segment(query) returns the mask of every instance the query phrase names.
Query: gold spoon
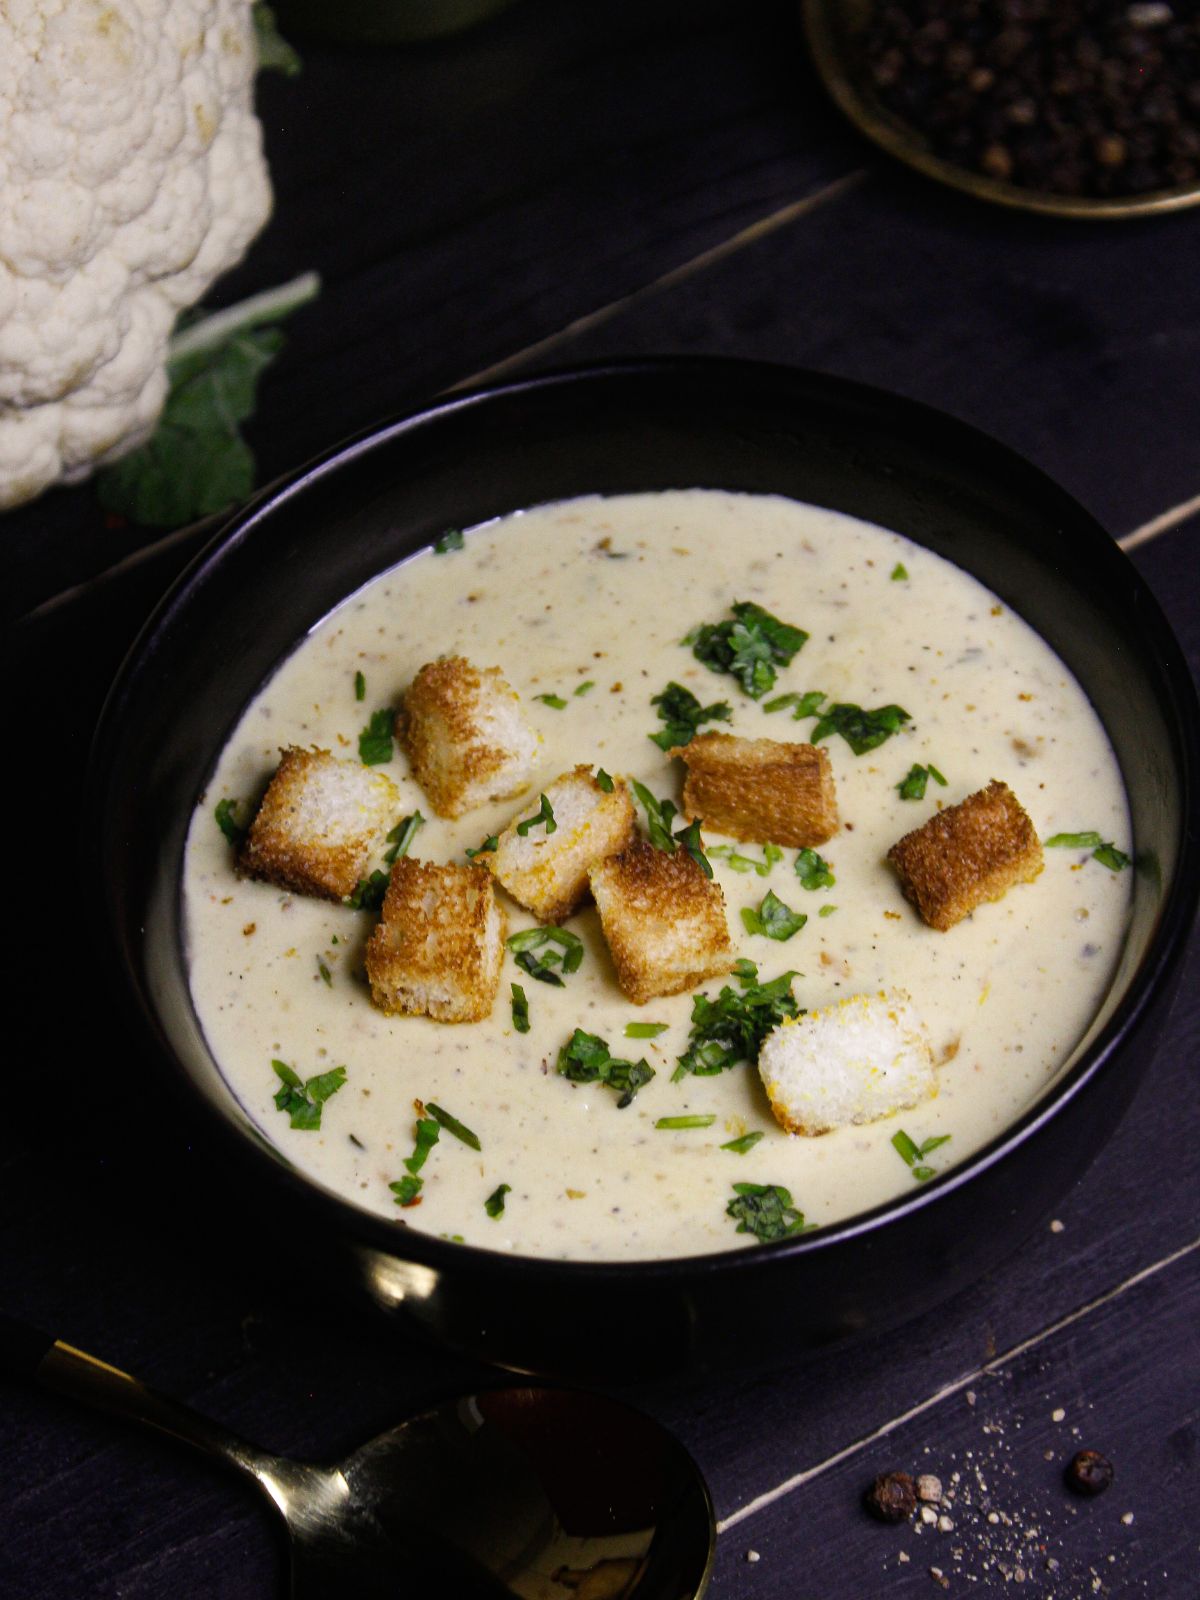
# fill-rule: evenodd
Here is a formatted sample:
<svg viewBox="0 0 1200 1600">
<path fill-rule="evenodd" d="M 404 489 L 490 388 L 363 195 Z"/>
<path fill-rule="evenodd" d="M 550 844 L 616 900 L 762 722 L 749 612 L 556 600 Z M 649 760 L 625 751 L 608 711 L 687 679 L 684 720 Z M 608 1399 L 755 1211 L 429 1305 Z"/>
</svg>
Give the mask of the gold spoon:
<svg viewBox="0 0 1200 1600">
<path fill-rule="evenodd" d="M 709 1490 L 688 1453 L 661 1425 L 619 1402 L 578 1390 L 532 1387 L 486 1390 L 439 1405 L 372 1439 L 339 1464 L 319 1467 L 268 1455 L 111 1365 L 0 1314 L 0 1366 L 73 1398 L 177 1438 L 254 1480 L 281 1515 L 290 1534 L 292 1600 L 370 1600 L 429 1595 L 464 1600 L 695 1600 L 707 1587 L 716 1541 Z"/>
</svg>

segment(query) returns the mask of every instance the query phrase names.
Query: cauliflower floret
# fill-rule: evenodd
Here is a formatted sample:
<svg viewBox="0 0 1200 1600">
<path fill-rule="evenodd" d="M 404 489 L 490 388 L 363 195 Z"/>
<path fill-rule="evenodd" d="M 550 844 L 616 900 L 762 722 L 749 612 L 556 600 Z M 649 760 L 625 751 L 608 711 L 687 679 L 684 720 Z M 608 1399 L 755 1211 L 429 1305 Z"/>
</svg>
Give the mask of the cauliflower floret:
<svg viewBox="0 0 1200 1600">
<path fill-rule="evenodd" d="M 146 441 L 165 400 L 167 345 L 177 313 L 198 301 L 216 276 L 237 262 L 270 213 L 271 195 L 251 93 L 257 64 L 249 0 L 8 0 L 0 9 L 0 509 L 28 500 L 58 480 L 75 481 Z"/>
</svg>

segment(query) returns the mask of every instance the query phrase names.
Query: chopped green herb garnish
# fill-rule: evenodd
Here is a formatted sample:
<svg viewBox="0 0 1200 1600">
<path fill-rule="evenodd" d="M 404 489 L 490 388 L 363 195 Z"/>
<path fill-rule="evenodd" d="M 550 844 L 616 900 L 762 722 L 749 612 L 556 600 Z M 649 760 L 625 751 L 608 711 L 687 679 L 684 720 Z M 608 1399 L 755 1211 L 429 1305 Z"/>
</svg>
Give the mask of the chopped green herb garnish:
<svg viewBox="0 0 1200 1600">
<path fill-rule="evenodd" d="M 891 704 L 867 711 L 855 704 L 838 703 L 826 708 L 810 735 L 810 741 L 815 744 L 833 733 L 840 734 L 856 756 L 860 756 L 882 744 L 911 719 L 910 713 L 897 705 Z"/>
<path fill-rule="evenodd" d="M 808 1230 L 803 1214 L 794 1207 L 790 1192 L 781 1185 L 733 1184 L 736 1197 L 727 1204 L 726 1214 L 738 1220 L 738 1233 L 752 1233 L 761 1241 L 770 1242 Z"/>
<path fill-rule="evenodd" d="M 235 847 L 239 846 L 246 830 L 236 820 L 236 809 L 239 802 L 231 798 L 224 798 L 219 801 L 214 809 L 214 815 L 218 826 L 229 843 Z"/>
<path fill-rule="evenodd" d="M 405 818 L 387 834 L 387 841 L 389 846 L 384 855 L 384 860 L 389 864 L 406 855 L 417 832 L 424 824 L 425 820 L 419 810 Z"/>
<path fill-rule="evenodd" d="M 556 986 L 563 986 L 563 980 L 556 968 L 567 975 L 579 969 L 584 956 L 584 947 L 577 935 L 555 925 L 524 930 L 509 937 L 506 943 L 519 965 L 535 979 Z"/>
<path fill-rule="evenodd" d="M 624 1031 L 626 1037 L 635 1038 L 653 1038 L 666 1031 L 669 1025 L 665 1023 L 641 1022 L 632 1022 L 627 1024 Z"/>
<path fill-rule="evenodd" d="M 726 985 L 714 1001 L 703 993 L 693 996 L 692 1025 L 686 1052 L 680 1057 L 672 1081 L 679 1081 L 685 1074 L 714 1075 L 743 1061 L 755 1061 L 765 1036 L 785 1017 L 796 1017 L 801 1011 L 791 992 L 791 982 L 797 973 L 789 971 L 765 984 L 756 983 L 757 971 L 753 963 L 745 963 L 748 974 L 739 962 L 734 971 L 743 987 L 741 993 Z"/>
<path fill-rule="evenodd" d="M 764 703 L 763 710 L 769 714 L 790 706 L 794 707 L 793 720 L 800 720 L 818 715 L 821 706 L 827 698 L 825 692 L 813 690 L 803 694 L 795 693 L 787 693 Z"/>
<path fill-rule="evenodd" d="M 727 845 L 712 847 L 708 850 L 709 855 L 725 861 L 735 871 L 742 873 L 753 871 L 760 876 L 768 875 L 776 863 L 782 859 L 782 852 L 778 846 L 768 842 L 763 846 L 764 852 L 763 859 L 759 860 L 739 852 L 736 847 Z"/>
<path fill-rule="evenodd" d="M 579 697 L 584 695 L 591 691 L 595 686 L 594 680 L 586 680 L 578 685 L 573 692 L 575 697 Z"/>
<path fill-rule="evenodd" d="M 377 868 L 365 879 L 360 879 L 351 895 L 346 898 L 345 903 L 349 908 L 357 910 L 379 910 L 386 895 L 390 875 Z"/>
<path fill-rule="evenodd" d="M 365 699 L 366 687 L 366 680 L 364 674 L 360 670 L 355 672 L 354 684 L 355 700 L 361 702 Z"/>
<path fill-rule="evenodd" d="M 517 824 L 516 832 L 520 836 L 525 837 L 536 827 L 544 823 L 547 836 L 558 830 L 552 807 L 546 795 L 543 792 L 540 796 L 540 810 L 535 816 L 528 818 Z"/>
<path fill-rule="evenodd" d="M 521 985 L 514 983 L 510 983 L 511 1005 L 513 1026 L 517 1032 L 526 1033 L 530 1031 L 530 1022 L 528 1000 Z"/>
<path fill-rule="evenodd" d="M 827 862 L 814 849 L 804 848 L 798 852 L 795 863 L 795 871 L 802 888 L 809 891 L 815 891 L 834 886 L 836 880 Z"/>
<path fill-rule="evenodd" d="M 918 1146 L 902 1128 L 892 1136 L 891 1143 L 901 1157 L 911 1169 L 914 1180 L 922 1182 L 935 1176 L 935 1170 L 929 1166 L 921 1164 L 926 1156 L 951 1139 L 952 1135 L 939 1135 L 930 1137 Z"/>
<path fill-rule="evenodd" d="M 736 677 L 747 694 L 758 700 L 772 688 L 776 680 L 776 666 L 788 664 L 807 640 L 807 633 L 774 617 L 752 602 L 737 602 L 731 607 L 736 621 L 702 625 L 692 631 L 683 642 L 692 644 L 694 656 L 713 671 L 728 673 Z"/>
<path fill-rule="evenodd" d="M 630 1104 L 640 1088 L 653 1079 L 655 1071 L 644 1059 L 636 1063 L 611 1057 L 607 1043 L 601 1038 L 577 1028 L 569 1042 L 560 1049 L 556 1072 L 574 1082 L 601 1082 L 619 1094 L 618 1109 L 624 1109 Z"/>
<path fill-rule="evenodd" d="M 443 554 L 461 550 L 464 546 L 464 538 L 462 532 L 456 529 L 446 531 L 435 540 L 433 547 L 434 553 Z"/>
<path fill-rule="evenodd" d="M 825 918 L 833 914 L 837 909 L 836 905 L 826 904 L 820 907 L 818 914 L 821 918 Z"/>
<path fill-rule="evenodd" d="M 396 1203 L 403 1207 L 408 1207 L 419 1203 L 420 1192 L 423 1187 L 423 1178 L 412 1176 L 407 1176 L 397 1181 L 392 1182 L 388 1185 L 395 1197 Z"/>
<path fill-rule="evenodd" d="M 716 1114 L 697 1114 L 693 1115 L 668 1116 L 657 1119 L 654 1128 L 664 1130 L 678 1130 L 701 1129 L 710 1127 L 716 1120 Z"/>
<path fill-rule="evenodd" d="M 1089 849 L 1093 858 L 1112 871 L 1117 872 L 1129 865 L 1131 858 L 1110 842 L 1103 841 L 1099 833 L 1091 830 L 1077 833 L 1059 833 L 1043 841 L 1046 847 L 1060 847 Z"/>
<path fill-rule="evenodd" d="M 468 847 L 465 852 L 466 856 L 473 861 L 481 853 L 495 852 L 498 848 L 498 835 L 488 835 L 479 847 Z"/>
<path fill-rule="evenodd" d="M 741 910 L 741 918 L 746 929 L 749 934 L 763 936 L 781 942 L 788 940 L 804 927 L 808 915 L 791 910 L 773 891 L 768 891 L 757 911 L 748 907 Z"/>
<path fill-rule="evenodd" d="M 675 682 L 670 682 L 662 693 L 652 697 L 651 704 L 657 706 L 660 719 L 667 725 L 664 729 L 648 736 L 664 751 L 688 744 L 698 731 L 700 724 L 706 721 L 729 721 L 732 715 L 731 707 L 725 702 L 718 702 L 705 707 L 692 692 Z"/>
<path fill-rule="evenodd" d="M 924 798 L 928 779 L 931 777 L 942 786 L 946 786 L 947 780 L 932 764 L 925 766 L 914 764 L 904 779 L 895 786 L 901 799 L 918 801 Z"/>
<path fill-rule="evenodd" d="M 349 1140 L 357 1149 L 365 1151 L 367 1146 L 353 1133 L 348 1133 Z"/>
<path fill-rule="evenodd" d="M 757 983 L 758 970 L 756 962 L 746 958 L 739 958 L 735 962 L 731 970 L 743 988 L 748 988 Z"/>
<path fill-rule="evenodd" d="M 612 793 L 614 788 L 614 780 L 603 768 L 599 768 L 596 774 L 596 781 L 599 787 L 606 793 Z"/>
<path fill-rule="evenodd" d="M 741 1155 L 746 1154 L 760 1142 L 765 1135 L 762 1131 L 753 1131 L 722 1144 L 720 1148 Z"/>
<path fill-rule="evenodd" d="M 346 1081 L 347 1068 L 339 1066 L 303 1081 L 291 1066 L 279 1060 L 272 1060 L 271 1064 L 282 1085 L 273 1098 L 276 1108 L 289 1114 L 291 1128 L 313 1131 L 320 1130 L 323 1104 L 339 1090 Z"/>
<path fill-rule="evenodd" d="M 686 827 L 678 831 L 674 837 L 710 881 L 713 877 L 713 870 L 703 850 L 703 841 L 700 834 L 700 821 L 697 817 Z"/>
<path fill-rule="evenodd" d="M 903 563 L 897 562 L 890 575 L 892 581 L 905 581 L 910 577 Z"/>
<path fill-rule="evenodd" d="M 673 853 L 676 847 L 669 827 L 678 813 L 678 808 L 668 799 L 659 802 L 646 787 L 635 779 L 630 779 L 636 796 L 646 811 L 650 842 L 657 848 Z"/>
<path fill-rule="evenodd" d="M 332 986 L 332 975 L 328 966 L 320 956 L 316 958 L 319 975 L 327 986 Z"/>
<path fill-rule="evenodd" d="M 556 693 L 543 693 L 534 696 L 533 698 L 541 702 L 554 709 L 560 710 L 566 708 L 568 701 Z"/>
<path fill-rule="evenodd" d="M 490 1218 L 497 1219 L 504 1215 L 505 1209 L 505 1197 L 511 1190 L 511 1185 L 502 1182 L 485 1201 L 485 1211 Z"/>
<path fill-rule="evenodd" d="M 360 759 L 364 765 L 375 765 L 390 761 L 393 755 L 394 712 L 386 707 L 377 710 L 373 713 L 366 728 L 360 733 L 358 743 Z"/>
<path fill-rule="evenodd" d="M 441 1127 L 465 1144 L 477 1151 L 482 1149 L 479 1137 L 459 1120 L 434 1103 L 430 1102 L 425 1105 L 427 1111 Z"/>
<path fill-rule="evenodd" d="M 415 1125 L 415 1146 L 413 1155 L 405 1159 L 403 1164 L 410 1173 L 415 1175 L 423 1166 L 433 1146 L 437 1144 L 440 1134 L 440 1126 L 436 1118 L 419 1116 Z"/>
</svg>

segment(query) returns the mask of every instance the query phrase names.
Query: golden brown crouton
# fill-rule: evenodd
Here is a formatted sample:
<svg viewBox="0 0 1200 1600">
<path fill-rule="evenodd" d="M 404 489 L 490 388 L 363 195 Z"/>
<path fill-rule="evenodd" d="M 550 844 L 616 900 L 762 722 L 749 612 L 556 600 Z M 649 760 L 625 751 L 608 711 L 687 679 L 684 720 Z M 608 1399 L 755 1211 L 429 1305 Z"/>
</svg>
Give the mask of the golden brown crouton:
<svg viewBox="0 0 1200 1600">
<path fill-rule="evenodd" d="M 487 869 L 477 865 L 437 865 L 404 856 L 393 865 L 380 921 L 367 944 L 366 965 L 374 1003 L 384 1012 L 429 1016 L 442 1022 L 472 1022 L 489 1015 L 497 992 L 507 920 L 496 899 Z"/>
<path fill-rule="evenodd" d="M 729 972 L 733 962 L 722 892 L 683 849 L 671 855 L 639 839 L 624 852 L 590 868 L 589 880 L 622 990 L 637 1004 L 683 991 L 713 976 Z"/>
<path fill-rule="evenodd" d="M 901 838 L 888 852 L 888 859 L 898 872 L 903 891 L 929 926 L 944 932 L 986 901 L 999 900 L 1014 883 L 1031 881 L 1043 870 L 1043 848 L 1028 816 L 1006 783 L 996 780 L 955 806 L 935 814 L 924 825 Z"/>
<path fill-rule="evenodd" d="M 593 776 L 590 767 L 582 765 L 554 780 L 544 791 L 556 824 L 553 834 L 540 823 L 521 836 L 516 818 L 500 835 L 495 852 L 485 856 L 486 865 L 503 887 L 543 923 L 561 922 L 577 908 L 588 892 L 588 868 L 627 847 L 635 833 L 635 811 L 625 783 L 614 779 L 610 792 L 603 789 Z"/>
<path fill-rule="evenodd" d="M 291 747 L 281 750 L 281 760 L 239 854 L 236 870 L 242 875 L 262 879 L 303 894 L 339 899 L 349 896 L 366 872 L 371 857 L 381 851 L 400 804 L 400 792 L 389 778 L 354 761 L 337 758 L 326 750 Z"/>
<path fill-rule="evenodd" d="M 405 696 L 403 710 L 397 719 L 396 733 L 406 749 L 416 778 L 439 816 L 455 818 L 486 801 L 514 796 L 527 788 L 539 739 L 524 719 L 517 696 L 496 667 L 480 670 L 463 657 L 447 657 L 422 666 Z"/>
<path fill-rule="evenodd" d="M 722 733 L 702 733 L 669 754 L 683 758 L 688 768 L 683 793 L 684 810 L 689 819 L 700 817 L 710 828 L 739 840 L 808 848 L 826 842 L 837 831 L 838 819 L 835 787 L 828 753 L 823 747 L 806 744 L 788 744 L 766 739 L 750 740 Z"/>
</svg>

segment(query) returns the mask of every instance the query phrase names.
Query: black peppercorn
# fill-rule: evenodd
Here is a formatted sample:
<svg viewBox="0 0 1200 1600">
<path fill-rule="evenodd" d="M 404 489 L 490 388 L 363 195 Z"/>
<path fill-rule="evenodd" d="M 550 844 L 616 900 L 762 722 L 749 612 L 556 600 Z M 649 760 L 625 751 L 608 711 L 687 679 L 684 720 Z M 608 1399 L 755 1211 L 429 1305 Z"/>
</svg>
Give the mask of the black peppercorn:
<svg viewBox="0 0 1200 1600">
<path fill-rule="evenodd" d="M 911 1517 L 917 1506 L 917 1495 L 916 1484 L 911 1476 L 901 1470 L 878 1476 L 864 1498 L 867 1509 L 881 1521 L 896 1523 L 904 1521 Z"/>
<path fill-rule="evenodd" d="M 1076 1454 L 1066 1468 L 1065 1478 L 1067 1485 L 1075 1492 L 1090 1498 L 1100 1494 L 1110 1487 L 1114 1476 L 1114 1470 L 1111 1462 L 1097 1451 L 1085 1448 Z"/>
</svg>

